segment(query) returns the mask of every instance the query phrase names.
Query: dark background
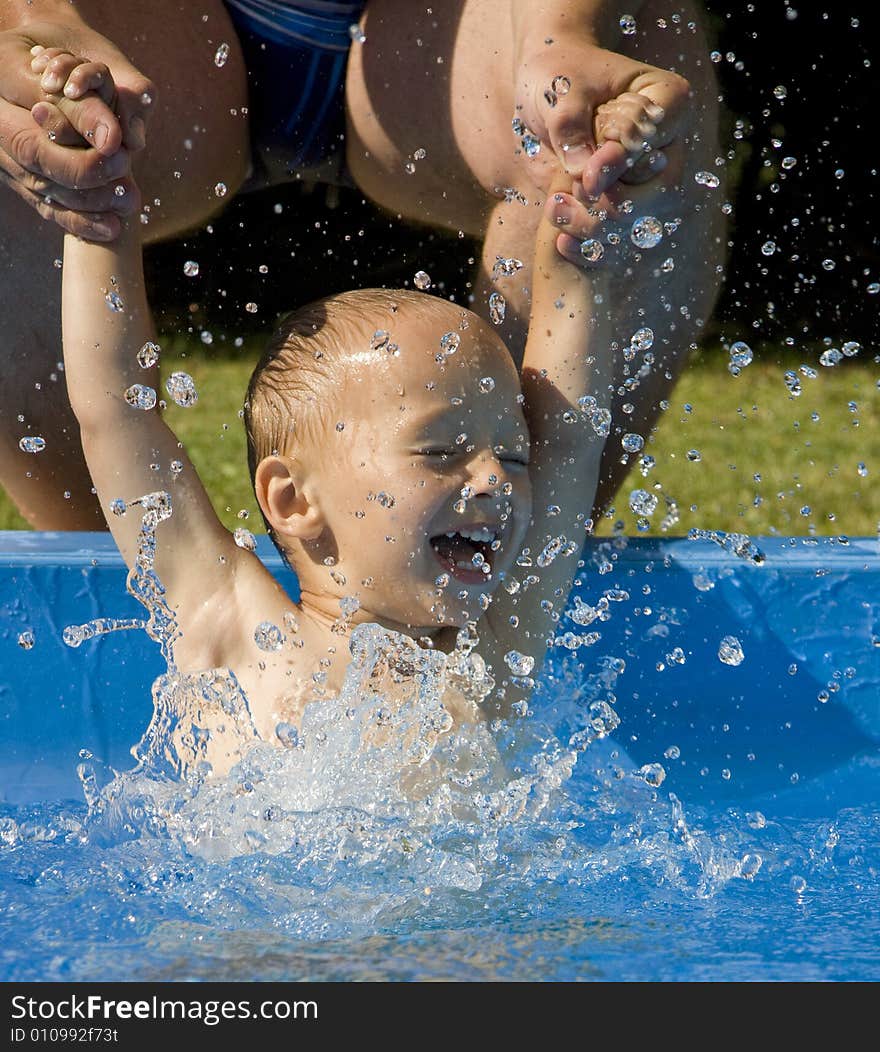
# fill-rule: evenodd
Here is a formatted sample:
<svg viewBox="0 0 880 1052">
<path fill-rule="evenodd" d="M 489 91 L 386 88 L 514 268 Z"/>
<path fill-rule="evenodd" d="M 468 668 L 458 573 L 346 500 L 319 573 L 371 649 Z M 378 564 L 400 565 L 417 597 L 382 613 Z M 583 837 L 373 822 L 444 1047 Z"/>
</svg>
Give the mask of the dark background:
<svg viewBox="0 0 880 1052">
<path fill-rule="evenodd" d="M 865 291 L 872 282 L 879 281 L 877 195 L 880 134 L 876 58 L 880 16 L 875 3 L 828 3 L 815 0 L 710 0 L 706 5 L 714 47 L 723 56 L 717 66 L 724 111 L 721 139 L 731 177 L 731 248 L 725 283 L 703 345 L 710 354 L 726 331 L 749 341 L 759 354 L 773 354 L 787 337 L 802 342 L 857 340 L 870 350 L 877 339 L 880 296 Z M 216 352 L 232 346 L 233 339 L 267 329 L 278 313 L 326 294 L 357 286 L 410 284 L 416 269 L 428 270 L 438 291 L 464 302 L 478 252 L 476 242 L 402 222 L 368 205 L 357 191 L 340 190 L 334 203 L 324 189 L 291 185 L 237 197 L 205 233 L 148 250 L 147 269 L 161 326 L 167 331 L 211 331 Z M 197 282 L 182 276 L 184 260 L 198 259 L 202 271 Z M 768 258 L 760 249 L 770 239 L 778 250 Z M 786 155 L 798 159 L 788 172 L 780 165 Z M 784 100 L 773 94 L 779 84 L 787 88 Z M 247 302 L 259 305 L 255 315 L 245 310 Z"/>
</svg>

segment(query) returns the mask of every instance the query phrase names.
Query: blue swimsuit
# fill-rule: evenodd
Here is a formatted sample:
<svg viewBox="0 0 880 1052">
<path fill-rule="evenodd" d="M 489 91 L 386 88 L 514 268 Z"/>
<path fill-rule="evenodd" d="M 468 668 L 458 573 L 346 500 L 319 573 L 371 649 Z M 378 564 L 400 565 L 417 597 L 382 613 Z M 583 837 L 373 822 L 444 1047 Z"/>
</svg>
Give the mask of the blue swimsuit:
<svg viewBox="0 0 880 1052">
<path fill-rule="evenodd" d="M 263 168 L 254 174 L 256 183 L 274 182 L 290 176 L 295 170 L 334 161 L 339 182 L 347 182 L 343 173 L 345 117 L 344 86 L 348 52 L 352 42 L 350 27 L 357 24 L 367 0 L 223 0 L 240 39 L 248 72 L 250 128 L 255 150 L 255 162 Z"/>
</svg>

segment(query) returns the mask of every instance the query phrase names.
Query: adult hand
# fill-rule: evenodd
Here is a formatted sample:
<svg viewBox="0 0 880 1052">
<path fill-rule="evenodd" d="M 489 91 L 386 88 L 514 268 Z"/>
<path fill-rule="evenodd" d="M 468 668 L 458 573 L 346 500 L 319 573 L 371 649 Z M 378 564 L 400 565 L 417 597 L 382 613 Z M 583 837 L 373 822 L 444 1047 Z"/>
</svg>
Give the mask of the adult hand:
<svg viewBox="0 0 880 1052">
<path fill-rule="evenodd" d="M 648 65 L 600 47 L 577 35 L 556 36 L 553 41 L 520 55 L 517 77 L 516 115 L 543 146 L 534 160 L 539 186 L 548 189 L 555 164 L 580 177 L 586 194 L 597 196 L 619 179 L 629 183 L 643 183 L 682 158 L 681 136 L 690 121 L 689 83 L 677 74 Z"/>
<path fill-rule="evenodd" d="M 146 126 L 155 103 L 156 91 L 151 81 L 140 73 L 110 41 L 83 24 L 35 23 L 0 33 L 0 179 L 44 217 L 69 232 L 95 240 L 113 240 L 120 231 L 119 216 L 139 208 L 138 192 L 131 177 L 131 154 L 144 148 Z M 87 60 L 89 88 L 80 98 L 60 91 L 68 78 L 71 54 Z"/>
<path fill-rule="evenodd" d="M 569 260 L 585 263 L 580 253 L 580 240 L 595 237 L 597 213 L 606 233 L 617 234 L 625 252 L 629 225 L 640 215 L 668 216 L 678 205 L 677 195 L 667 192 L 680 183 L 685 161 L 685 134 L 691 119 L 689 83 L 677 74 L 641 63 L 574 36 L 556 36 L 553 42 L 519 58 L 517 116 L 542 146 L 530 161 L 536 185 L 547 190 L 560 166 L 575 176 L 572 194 L 548 205 L 548 213 L 568 232 L 559 237 L 558 248 Z"/>
</svg>

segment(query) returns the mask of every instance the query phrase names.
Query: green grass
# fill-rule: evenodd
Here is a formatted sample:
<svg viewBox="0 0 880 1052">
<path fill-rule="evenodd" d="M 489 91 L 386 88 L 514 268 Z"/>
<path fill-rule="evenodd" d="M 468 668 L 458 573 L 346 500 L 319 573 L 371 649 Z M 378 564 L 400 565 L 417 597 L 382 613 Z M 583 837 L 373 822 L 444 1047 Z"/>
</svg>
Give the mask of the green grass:
<svg viewBox="0 0 880 1052">
<path fill-rule="evenodd" d="M 724 352 L 704 352 L 695 359 L 670 397 L 670 405 L 643 450 L 655 458 L 656 467 L 644 478 L 637 464 L 617 496 L 616 509 L 600 522 L 599 532 L 606 535 L 621 527 L 626 533 L 681 535 L 693 527 L 762 535 L 875 535 L 880 521 L 880 391 L 877 386 L 880 370 L 866 351 L 830 370 L 816 365 L 817 353 L 782 359 L 764 349 L 737 379 L 728 374 Z M 246 385 L 256 354 L 253 346 L 220 356 L 212 349 L 181 342 L 165 350 L 163 369 L 186 369 L 194 378 L 200 398 L 196 406 L 186 410 L 172 406 L 166 417 L 187 448 L 225 526 L 235 528 L 247 512 L 250 527 L 260 533 L 263 526 L 249 484 L 240 411 Z M 638 487 L 656 493 L 659 499 L 648 530 L 640 531 L 628 504 L 629 492 Z M 793 399 L 784 383 L 783 373 L 804 363 L 816 367 L 819 375 L 813 380 L 801 375 L 802 395 Z M 0 529 L 28 528 L 7 499 L 0 492 Z M 668 498 L 677 504 L 678 522 L 663 524 Z M 700 460 L 688 459 L 689 450 L 699 450 Z M 862 462 L 868 474 L 858 472 Z"/>
</svg>

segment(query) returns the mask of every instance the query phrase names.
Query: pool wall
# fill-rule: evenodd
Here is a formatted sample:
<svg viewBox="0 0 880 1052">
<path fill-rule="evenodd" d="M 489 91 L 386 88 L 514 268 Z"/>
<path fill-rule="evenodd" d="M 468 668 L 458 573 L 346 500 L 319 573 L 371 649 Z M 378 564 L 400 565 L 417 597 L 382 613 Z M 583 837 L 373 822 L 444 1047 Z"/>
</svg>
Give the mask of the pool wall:
<svg viewBox="0 0 880 1052">
<path fill-rule="evenodd" d="M 584 626 L 560 620 L 558 634 L 600 632 L 600 639 L 575 651 L 554 648 L 551 670 L 565 657 L 585 683 L 606 684 L 622 722 L 614 735 L 637 763 L 663 762 L 671 788 L 705 791 L 714 797 L 779 787 L 875 747 L 880 734 L 880 546 L 874 538 L 802 538 L 752 538 L 765 557 L 761 566 L 740 558 L 709 540 L 639 538 L 591 539 L 584 550 L 584 582 L 574 592 L 592 606 L 609 590 L 608 619 Z M 71 649 L 62 642 L 63 628 L 99 617 L 142 617 L 143 609 L 125 590 L 125 567 L 106 533 L 0 532 L 0 801 L 11 803 L 82 797 L 75 769 L 83 748 L 118 770 L 133 765 L 130 750 L 150 720 L 152 680 L 164 670 L 158 648 L 142 631 L 115 632 Z M 265 536 L 258 539 L 258 555 L 294 595 L 297 584 Z M 728 635 L 738 638 L 745 659 L 734 667 L 719 660 L 719 642 Z M 31 632 L 34 644 L 26 649 L 18 640 Z"/>
</svg>

